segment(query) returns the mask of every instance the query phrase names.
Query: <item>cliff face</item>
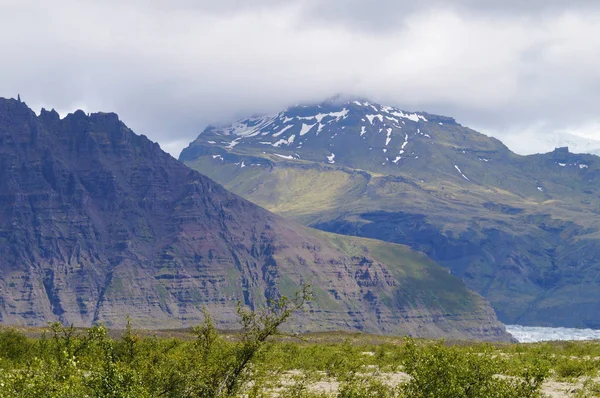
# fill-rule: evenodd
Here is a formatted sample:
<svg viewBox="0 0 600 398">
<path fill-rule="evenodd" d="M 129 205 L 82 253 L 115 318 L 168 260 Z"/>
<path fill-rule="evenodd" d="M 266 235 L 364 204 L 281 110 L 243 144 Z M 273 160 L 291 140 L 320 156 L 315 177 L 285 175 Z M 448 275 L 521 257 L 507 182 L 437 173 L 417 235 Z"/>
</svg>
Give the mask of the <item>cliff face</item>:
<svg viewBox="0 0 600 398">
<path fill-rule="evenodd" d="M 289 222 L 235 195 L 169 156 L 155 143 L 133 133 L 112 113 L 85 114 L 80 110 L 61 120 L 55 111 L 42 111 L 39 117 L 20 101 L 0 99 L 0 321 L 38 326 L 53 320 L 83 326 L 98 322 L 121 327 L 128 313 L 137 327 L 168 328 L 188 326 L 202 321 L 202 305 L 212 312 L 221 328 L 237 327 L 235 311 L 238 300 L 252 309 L 279 295 L 293 293 L 301 283 L 312 283 L 317 297 L 306 314 L 300 314 L 291 326 L 296 330 L 362 330 L 371 332 L 493 339 L 508 338 L 487 302 L 422 254 L 402 246 L 323 233 Z"/>
</svg>

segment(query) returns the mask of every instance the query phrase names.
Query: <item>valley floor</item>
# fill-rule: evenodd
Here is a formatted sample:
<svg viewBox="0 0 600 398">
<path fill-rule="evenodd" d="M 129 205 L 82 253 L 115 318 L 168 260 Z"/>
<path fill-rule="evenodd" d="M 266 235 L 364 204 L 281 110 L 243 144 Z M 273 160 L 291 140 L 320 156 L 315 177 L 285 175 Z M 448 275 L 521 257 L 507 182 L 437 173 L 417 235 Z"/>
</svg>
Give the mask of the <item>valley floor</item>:
<svg viewBox="0 0 600 398">
<path fill-rule="evenodd" d="M 218 333 L 208 323 L 188 331 L 165 331 L 107 330 L 102 327 L 87 329 L 71 329 L 56 324 L 47 329 L 36 329 L 0 327 L 0 397 L 128 396 L 145 397 L 159 396 L 284 397 L 306 398 L 347 397 L 415 398 L 425 396 L 448 397 L 593 397 L 600 396 L 600 341 L 569 341 L 520 344 L 429 340 L 350 333 L 315 333 L 303 335 L 278 334 L 260 341 L 261 327 L 238 333 Z M 228 386 L 229 375 L 233 374 L 236 382 Z M 231 388 L 230 393 L 209 394 Z M 468 389 L 478 391 L 474 394 L 462 395 Z"/>
</svg>

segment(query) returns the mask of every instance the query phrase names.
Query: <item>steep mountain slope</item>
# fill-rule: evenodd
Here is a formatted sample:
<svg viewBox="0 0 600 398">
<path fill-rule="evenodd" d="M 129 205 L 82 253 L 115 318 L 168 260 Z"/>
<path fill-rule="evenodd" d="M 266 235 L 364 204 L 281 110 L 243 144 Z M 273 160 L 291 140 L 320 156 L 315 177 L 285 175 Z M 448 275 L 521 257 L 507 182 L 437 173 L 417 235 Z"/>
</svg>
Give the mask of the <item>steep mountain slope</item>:
<svg viewBox="0 0 600 398">
<path fill-rule="evenodd" d="M 181 155 L 181 160 L 241 195 L 275 212 L 323 230 L 402 243 L 422 251 L 463 279 L 469 286 L 489 299 L 502 321 L 509 323 L 600 328 L 600 162 L 597 156 L 571 154 L 566 147 L 544 155 L 521 156 L 514 154 L 499 141 L 463 127 L 450 118 L 422 113 L 412 113 L 362 100 L 343 102 L 330 101 L 314 106 L 296 106 L 272 116 L 244 120 L 225 128 L 208 127 Z"/>
<path fill-rule="evenodd" d="M 0 320 L 4 323 L 42 325 L 51 320 L 88 326 L 96 321 L 120 327 L 129 313 L 137 327 L 170 328 L 199 323 L 203 305 L 211 311 L 221 327 L 236 327 L 235 307 L 239 301 L 253 308 L 281 294 L 291 294 L 302 283 L 312 283 L 317 297 L 306 314 L 299 315 L 294 325 L 295 330 L 361 330 L 373 332 L 492 339 L 508 338 L 485 299 L 467 290 L 463 283 L 423 255 L 402 246 L 320 232 L 287 221 L 235 195 L 169 156 L 155 143 L 133 133 L 112 113 L 85 114 L 80 110 L 61 120 L 55 111 L 42 111 L 39 117 L 19 101 L 0 99 Z"/>
</svg>

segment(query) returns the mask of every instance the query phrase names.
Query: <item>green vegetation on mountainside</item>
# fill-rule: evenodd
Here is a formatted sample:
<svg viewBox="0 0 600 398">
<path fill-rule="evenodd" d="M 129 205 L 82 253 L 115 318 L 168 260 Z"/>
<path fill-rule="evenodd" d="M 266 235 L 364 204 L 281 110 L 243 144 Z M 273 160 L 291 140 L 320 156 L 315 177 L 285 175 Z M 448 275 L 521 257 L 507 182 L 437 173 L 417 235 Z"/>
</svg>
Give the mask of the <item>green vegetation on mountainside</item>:
<svg viewBox="0 0 600 398">
<path fill-rule="evenodd" d="M 597 156 L 571 154 L 564 147 L 547 154 L 520 156 L 511 152 L 501 142 L 459 125 L 453 119 L 427 114 L 404 114 L 403 119 L 391 120 L 401 113 L 373 103 L 350 103 L 290 108 L 251 134 L 242 129 L 239 138 L 228 130 L 207 128 L 181 155 L 181 160 L 238 194 L 274 212 L 312 227 L 336 233 L 366 237 L 407 245 L 428 255 L 490 301 L 503 323 L 600 328 L 600 261 L 600 160 Z M 315 123 L 311 120 L 327 120 L 300 137 L 295 129 Z M 231 139 L 236 139 L 236 146 L 225 145 Z M 320 119 L 329 112 L 331 119 Z"/>
</svg>

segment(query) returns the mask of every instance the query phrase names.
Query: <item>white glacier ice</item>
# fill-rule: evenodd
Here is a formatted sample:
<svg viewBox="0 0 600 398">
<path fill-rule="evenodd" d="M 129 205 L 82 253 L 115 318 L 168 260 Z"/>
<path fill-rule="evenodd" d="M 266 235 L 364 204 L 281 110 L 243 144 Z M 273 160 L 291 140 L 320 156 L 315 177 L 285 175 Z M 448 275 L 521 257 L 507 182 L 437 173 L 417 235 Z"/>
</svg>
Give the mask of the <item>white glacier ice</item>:
<svg viewBox="0 0 600 398">
<path fill-rule="evenodd" d="M 567 328 L 561 327 L 556 328 L 548 327 L 541 327 L 514 325 L 505 325 L 507 331 L 515 337 L 519 342 L 524 343 L 559 340 L 591 340 L 600 339 L 600 330 L 590 329 Z"/>
</svg>

